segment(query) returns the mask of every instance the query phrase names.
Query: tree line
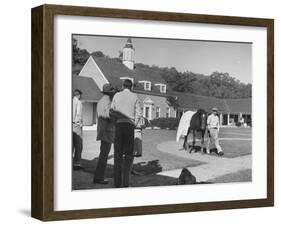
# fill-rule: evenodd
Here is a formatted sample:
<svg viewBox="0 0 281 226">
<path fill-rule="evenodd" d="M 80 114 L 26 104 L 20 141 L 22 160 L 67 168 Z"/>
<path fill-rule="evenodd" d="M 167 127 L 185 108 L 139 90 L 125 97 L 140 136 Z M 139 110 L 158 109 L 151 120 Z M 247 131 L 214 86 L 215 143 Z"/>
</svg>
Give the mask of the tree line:
<svg viewBox="0 0 281 226">
<path fill-rule="evenodd" d="M 182 92 L 191 93 L 204 96 L 211 96 L 213 97 L 227 99 L 247 98 L 251 97 L 252 89 L 252 85 L 243 83 L 238 80 L 234 77 L 232 77 L 229 73 L 225 72 L 220 72 L 216 71 L 209 75 L 205 75 L 188 71 L 184 72 L 178 72 L 175 67 L 167 68 L 168 67 L 149 66 L 141 64 L 142 67 L 147 67 L 152 68 L 160 73 L 162 77 L 167 83 L 171 89 L 175 91 Z"/>
</svg>

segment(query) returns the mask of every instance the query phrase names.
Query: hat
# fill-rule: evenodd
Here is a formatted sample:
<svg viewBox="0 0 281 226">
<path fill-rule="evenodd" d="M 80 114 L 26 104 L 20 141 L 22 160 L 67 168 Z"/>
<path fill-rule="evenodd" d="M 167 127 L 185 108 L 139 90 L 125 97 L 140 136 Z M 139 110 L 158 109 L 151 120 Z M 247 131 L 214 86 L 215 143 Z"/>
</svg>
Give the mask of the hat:
<svg viewBox="0 0 281 226">
<path fill-rule="evenodd" d="M 115 90 L 112 86 L 111 84 L 107 83 L 103 85 L 102 92 L 105 93 L 114 93 L 115 91 Z"/>
<path fill-rule="evenodd" d="M 75 89 L 74 92 L 75 97 L 77 95 L 82 95 L 82 91 L 78 89 Z"/>
<path fill-rule="evenodd" d="M 218 110 L 215 106 L 214 108 L 213 106 L 212 111 L 218 112 Z"/>
</svg>

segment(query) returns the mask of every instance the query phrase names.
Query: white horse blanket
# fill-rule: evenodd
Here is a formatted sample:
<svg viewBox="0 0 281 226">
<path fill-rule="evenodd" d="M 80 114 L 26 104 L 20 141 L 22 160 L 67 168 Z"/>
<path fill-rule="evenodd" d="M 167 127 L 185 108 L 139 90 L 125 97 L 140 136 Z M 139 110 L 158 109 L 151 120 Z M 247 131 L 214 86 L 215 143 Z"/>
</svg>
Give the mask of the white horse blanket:
<svg viewBox="0 0 281 226">
<path fill-rule="evenodd" d="M 184 113 L 181 118 L 179 124 L 177 131 L 176 141 L 179 142 L 179 140 L 181 137 L 186 135 L 189 128 L 191 119 L 192 117 L 196 112 L 190 111 L 188 111 Z"/>
</svg>

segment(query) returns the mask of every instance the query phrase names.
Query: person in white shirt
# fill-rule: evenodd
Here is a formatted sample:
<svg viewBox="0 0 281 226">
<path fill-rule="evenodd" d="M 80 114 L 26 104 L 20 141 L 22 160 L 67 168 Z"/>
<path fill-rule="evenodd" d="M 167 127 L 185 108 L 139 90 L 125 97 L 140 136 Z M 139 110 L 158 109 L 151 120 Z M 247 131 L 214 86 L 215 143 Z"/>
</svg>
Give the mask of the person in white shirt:
<svg viewBox="0 0 281 226">
<path fill-rule="evenodd" d="M 137 95 L 131 91 L 133 85 L 131 80 L 125 79 L 123 85 L 123 91 L 116 93 L 113 98 L 111 106 L 111 110 L 119 114 L 121 116 L 116 119 L 115 130 L 114 155 L 114 183 L 115 187 L 129 187 L 130 174 L 132 167 L 134 155 L 134 130 L 139 121 L 141 117 L 141 113 L 140 104 Z"/>
<path fill-rule="evenodd" d="M 73 144 L 73 153 L 74 151 L 73 165 L 74 169 L 78 169 L 82 168 L 81 165 L 81 157 L 83 146 L 83 138 L 82 133 L 83 121 L 82 114 L 83 106 L 81 101 L 82 93 L 80 90 L 76 89 L 75 91 L 74 89 L 73 106 L 73 111 L 72 124 L 73 132 L 72 130 L 73 140 L 72 138 Z"/>
<path fill-rule="evenodd" d="M 209 136 L 207 142 L 207 147 L 206 151 L 209 155 L 210 153 L 210 148 L 209 148 L 211 140 L 212 139 L 214 140 L 215 146 L 217 150 L 219 156 L 221 156 L 224 154 L 221 147 L 219 143 L 218 136 L 219 131 L 220 127 L 219 118 L 217 114 L 218 114 L 218 110 L 217 108 L 213 108 L 212 110 L 212 114 L 208 116 L 207 121 L 207 125 L 209 133 Z"/>
</svg>

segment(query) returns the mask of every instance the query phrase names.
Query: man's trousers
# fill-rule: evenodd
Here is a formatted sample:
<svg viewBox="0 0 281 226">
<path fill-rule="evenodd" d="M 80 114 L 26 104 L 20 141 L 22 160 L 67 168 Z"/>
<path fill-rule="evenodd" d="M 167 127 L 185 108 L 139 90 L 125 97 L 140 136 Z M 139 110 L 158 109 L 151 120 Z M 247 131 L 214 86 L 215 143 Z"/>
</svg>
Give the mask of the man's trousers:
<svg viewBox="0 0 281 226">
<path fill-rule="evenodd" d="M 124 122 L 120 123 L 117 123 L 116 126 L 114 148 L 114 183 L 115 187 L 127 187 L 129 186 L 130 178 L 130 174 L 133 162 L 134 138 L 134 125 L 130 123 Z"/>
</svg>

